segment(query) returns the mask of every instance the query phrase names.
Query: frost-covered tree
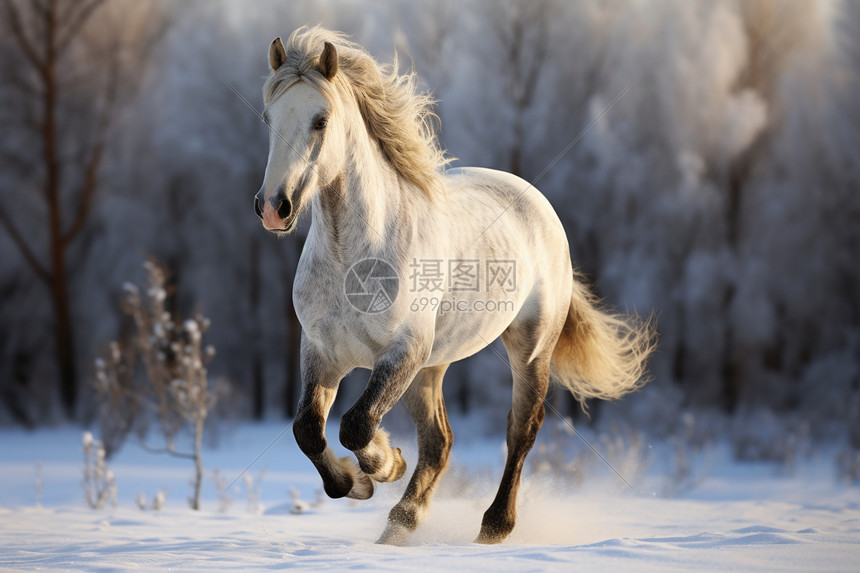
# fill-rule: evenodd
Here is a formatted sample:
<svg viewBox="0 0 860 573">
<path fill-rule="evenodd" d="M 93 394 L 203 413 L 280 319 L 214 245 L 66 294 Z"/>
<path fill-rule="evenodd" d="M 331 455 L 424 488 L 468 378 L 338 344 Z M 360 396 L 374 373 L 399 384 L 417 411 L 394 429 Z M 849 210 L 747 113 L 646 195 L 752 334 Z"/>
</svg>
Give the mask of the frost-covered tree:
<svg viewBox="0 0 860 573">
<path fill-rule="evenodd" d="M 103 186 L 104 163 L 111 144 L 119 138 L 115 126 L 119 111 L 138 90 L 149 52 L 155 43 L 163 22 L 155 7 L 144 7 L 128 2 L 109 3 L 104 0 L 2 0 L 3 19 L 2 97 L 5 105 L 0 120 L 4 132 L 0 154 L 5 173 L 0 180 L 0 227 L 17 250 L 17 257 L 38 280 L 52 310 L 52 325 L 58 394 L 67 417 L 75 415 L 78 389 L 77 353 L 71 285 L 76 261 L 87 252 L 83 232 L 90 223 L 94 204 Z"/>
<path fill-rule="evenodd" d="M 467 54 L 467 58 L 445 61 L 451 71 L 460 74 L 459 88 L 467 99 L 456 103 L 458 117 L 462 118 L 463 128 L 471 134 L 469 145 L 473 147 L 470 154 L 453 153 L 465 159 L 472 155 L 475 161 L 525 177 L 534 176 L 542 168 L 535 165 L 536 155 L 529 152 L 545 131 L 538 121 L 539 96 L 544 77 L 553 72 L 556 54 L 552 54 L 554 19 L 560 12 L 559 3 L 554 0 L 527 1 L 523 0 L 505 0 L 500 2 L 484 1 L 470 5 L 474 13 L 464 15 L 461 34 L 468 34 L 467 39 L 461 40 L 459 54 Z"/>
<path fill-rule="evenodd" d="M 251 202 L 261 183 L 267 154 L 266 128 L 260 118 L 260 78 L 268 71 L 265 49 L 261 56 L 259 46 L 303 23 L 305 17 L 315 19 L 314 10 L 303 6 L 269 1 L 243 6 L 227 1 L 185 3 L 163 43 L 168 54 L 159 73 L 157 87 L 147 94 L 135 123 L 147 134 L 135 158 L 146 158 L 131 167 L 148 192 L 144 202 L 150 225 L 163 232 L 138 239 L 173 271 L 171 279 L 179 292 L 175 308 L 187 314 L 199 303 L 216 323 L 231 326 L 209 333 L 221 353 L 234 358 L 218 366 L 240 388 L 242 401 L 232 407 L 260 419 L 268 405 L 280 403 L 289 415 L 294 414 L 298 393 L 297 320 L 292 309 L 290 282 L 301 247 L 301 234 L 280 241 L 261 232 Z M 324 2 L 314 9 L 324 10 Z"/>
<path fill-rule="evenodd" d="M 809 189 L 829 179 L 825 162 L 795 157 L 790 167 L 798 175 L 785 178 L 785 167 L 773 170 L 773 153 L 790 141 L 799 151 L 814 139 L 832 140 L 834 130 L 818 129 L 815 138 L 788 132 L 801 110 L 808 125 L 829 125 L 823 113 L 809 118 L 810 103 L 834 91 L 838 70 L 825 55 L 834 35 L 833 5 L 802 2 L 790 9 L 768 2 L 725 2 L 703 3 L 663 2 L 644 5 L 625 3 L 581 3 L 566 11 L 571 29 L 564 51 L 588 60 L 564 66 L 570 72 L 559 79 L 555 101 L 582 101 L 583 85 L 589 89 L 576 125 L 595 124 L 541 185 L 554 200 L 568 226 L 574 256 L 595 279 L 599 292 L 612 303 L 623 301 L 639 309 L 657 308 L 662 348 L 651 369 L 658 381 L 647 393 L 675 382 L 683 390 L 683 400 L 700 407 L 733 408 L 766 400 L 779 409 L 790 408 L 799 370 L 786 368 L 789 361 L 808 361 L 794 343 L 811 331 L 784 324 L 785 311 L 810 308 L 800 296 L 779 303 L 775 295 L 821 276 L 811 265 L 833 268 L 839 248 L 800 258 L 796 248 L 820 250 L 824 243 L 815 233 L 826 227 Z M 793 273 L 788 265 L 810 265 L 811 272 Z M 834 307 L 846 305 L 848 296 L 832 299 Z M 798 83 L 795 79 L 804 67 L 810 74 Z M 828 329 L 834 322 L 829 316 L 818 324 Z M 778 270 L 772 264 L 779 259 L 788 263 Z M 845 133 L 841 149 L 852 148 Z M 781 171 L 779 184 L 771 179 Z"/>
<path fill-rule="evenodd" d="M 398 15 L 396 37 L 398 44 L 397 49 L 403 51 L 410 56 L 421 81 L 440 99 L 447 93 L 456 68 L 450 64 L 455 57 L 454 44 L 458 23 L 458 17 L 461 7 L 453 0 L 439 0 L 417 4 L 410 2 L 404 2 L 398 6 Z M 445 102 L 437 101 L 436 110 L 440 126 L 445 120 L 444 106 Z M 443 137 L 444 133 L 440 132 L 438 136 Z"/>
<path fill-rule="evenodd" d="M 644 314 L 656 309 L 661 348 L 650 368 L 654 381 L 620 407 L 659 431 L 682 431 L 678 410 L 716 409 L 742 417 L 807 418 L 814 434 L 832 434 L 859 418 L 860 352 L 858 163 L 854 157 L 860 144 L 858 4 L 841 0 L 740 0 L 630 2 L 625 0 L 428 2 L 325 0 L 311 4 L 193 0 L 181 3 L 135 3 L 158 8 L 172 24 L 148 62 L 133 106 L 125 106 L 113 125 L 122 127 L 100 169 L 101 194 L 71 250 L 79 354 L 96 341 L 116 339 L 122 351 L 129 328 L 107 307 L 108 291 L 136 271 L 141 256 L 152 253 L 173 269 L 167 309 L 187 317 L 202 307 L 219 327 L 206 334 L 224 358 L 212 366 L 236 380 L 239 396 L 230 407 L 259 418 L 269 403 L 290 415 L 295 406 L 298 324 L 291 309 L 290 287 L 302 240 L 277 241 L 261 233 L 250 203 L 264 169 L 267 137 L 257 115 L 267 44 L 303 24 L 318 22 L 351 35 L 381 61 L 390 61 L 396 46 L 406 67 L 411 61 L 438 99 L 444 143 L 462 164 L 491 166 L 535 177 L 564 149 L 568 149 L 538 183 L 566 225 L 574 260 L 609 306 L 625 305 Z M 42 358 L 53 346 L 53 315 L 41 284 L 9 234 L 0 230 L 0 296 L 11 304 L 0 305 L 0 381 L 6 418 L 32 423 L 51 412 L 40 400 L 54 367 Z M 20 167 L 12 151 L 27 150 L 23 159 L 39 158 L 38 133 L 24 126 L 26 106 L 37 100 L 21 97 L 14 74 L 0 88 L 4 159 L 0 203 L 37 171 Z M 467 409 L 503 409 L 508 386 L 507 368 L 491 350 L 450 368 L 445 392 Z M 49 253 L 48 233 L 28 233 L 43 208 L 40 194 L 21 192 L 14 221 L 43 262 Z M 24 70 L 14 34 L 0 35 L 1 71 Z M 10 1 L 23 12 L 47 1 Z M 83 65 L 74 46 L 61 56 Z M 62 208 L 63 216 L 76 213 L 74 201 Z M 102 96 L 79 101 L 84 111 Z M 92 94 L 98 81 L 73 93 Z M 103 8 L 124 6 L 123 0 L 107 1 Z M 335 411 L 349 398 L 349 383 Z M 607 409 L 592 409 L 598 422 Z"/>
<path fill-rule="evenodd" d="M 105 449 L 100 441 L 94 439 L 90 432 L 84 432 L 82 436 L 82 442 L 84 458 L 84 469 L 83 484 L 87 503 L 93 509 L 101 509 L 109 502 L 115 507 L 117 503 L 117 485 L 113 471 L 107 466 Z"/>
<path fill-rule="evenodd" d="M 114 439 L 127 435 L 136 415 L 152 413 L 165 443 L 164 450 L 155 450 L 144 444 L 146 449 L 192 460 L 195 466 L 194 492 L 189 501 L 192 509 L 199 510 L 201 488 L 204 471 L 202 460 L 202 443 L 205 423 L 219 396 L 219 385 L 210 383 L 207 365 L 215 355 L 214 347 L 202 345 L 202 337 L 209 327 L 209 320 L 200 315 L 182 322 L 167 310 L 165 302 L 168 298 L 165 271 L 151 260 L 145 264 L 148 280 L 144 290 L 129 282 L 125 286 L 124 311 L 132 317 L 135 327 L 135 336 L 124 352 L 119 344 L 111 343 L 109 356 L 96 360 L 95 386 L 104 403 L 101 412 L 111 420 L 102 426 L 124 433 L 114 434 Z M 192 453 L 180 452 L 176 446 L 177 435 L 186 427 L 190 430 L 193 446 Z M 138 357 L 143 366 L 146 382 L 141 386 L 128 381 L 134 370 L 133 359 Z M 122 417 L 133 420 L 126 425 L 118 426 L 112 417 Z M 113 411 L 112 406 L 126 409 Z"/>
</svg>

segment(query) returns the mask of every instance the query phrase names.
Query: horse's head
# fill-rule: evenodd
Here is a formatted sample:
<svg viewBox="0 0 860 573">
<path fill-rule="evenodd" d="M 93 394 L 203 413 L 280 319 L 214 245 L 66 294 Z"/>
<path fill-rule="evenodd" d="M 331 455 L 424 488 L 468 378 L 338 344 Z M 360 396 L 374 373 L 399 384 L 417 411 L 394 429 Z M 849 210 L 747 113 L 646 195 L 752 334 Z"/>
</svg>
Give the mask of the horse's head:
<svg viewBox="0 0 860 573">
<path fill-rule="evenodd" d="M 265 110 L 262 117 L 270 128 L 268 161 L 262 186 L 255 198 L 255 210 L 265 229 L 278 233 L 293 231 L 300 214 L 309 203 L 311 194 L 318 188 L 332 182 L 340 170 L 337 160 L 345 155 L 345 135 L 342 121 L 336 121 L 339 111 L 332 83 L 338 68 L 337 54 L 333 43 L 325 42 L 321 55 L 312 62 L 306 60 L 288 61 L 288 55 L 280 38 L 276 38 L 270 46 L 269 61 L 272 73 L 264 95 Z"/>
</svg>

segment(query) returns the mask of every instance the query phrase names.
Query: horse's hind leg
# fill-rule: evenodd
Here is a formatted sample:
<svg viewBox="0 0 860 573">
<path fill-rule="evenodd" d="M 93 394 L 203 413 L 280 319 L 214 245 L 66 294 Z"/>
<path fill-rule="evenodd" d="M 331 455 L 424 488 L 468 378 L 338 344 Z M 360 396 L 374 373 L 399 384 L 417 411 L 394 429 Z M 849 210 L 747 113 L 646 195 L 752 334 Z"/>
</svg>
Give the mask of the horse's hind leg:
<svg viewBox="0 0 860 573">
<path fill-rule="evenodd" d="M 345 372 L 328 363 L 320 352 L 303 336 L 302 341 L 302 368 L 303 394 L 293 426 L 294 435 L 300 448 L 316 467 L 322 478 L 325 492 L 332 498 L 348 497 L 356 499 L 367 499 L 373 495 L 373 483 L 348 457 L 338 458 L 328 446 L 324 431 L 326 420 L 335 397 L 341 380 Z"/>
<path fill-rule="evenodd" d="M 533 445 L 544 418 L 545 412 L 543 401 L 548 391 L 552 346 L 541 351 L 533 357 L 534 344 L 530 342 L 538 337 L 537 329 L 512 326 L 501 336 L 510 360 L 513 373 L 513 405 L 508 417 L 507 442 L 507 458 L 502 479 L 496 497 L 484 515 L 480 532 L 475 542 L 482 543 L 499 543 L 514 529 L 516 516 L 516 497 L 525 458 Z"/>
<path fill-rule="evenodd" d="M 403 397 L 403 401 L 416 425 L 418 438 L 419 454 L 417 466 L 401 499 L 390 512 L 387 526 L 378 542 L 398 545 L 403 543 L 407 535 L 414 531 L 427 507 L 439 478 L 447 465 L 450 450 L 453 443 L 453 435 L 448 420 L 442 393 L 442 380 L 448 365 L 423 368 L 416 377 Z"/>
</svg>

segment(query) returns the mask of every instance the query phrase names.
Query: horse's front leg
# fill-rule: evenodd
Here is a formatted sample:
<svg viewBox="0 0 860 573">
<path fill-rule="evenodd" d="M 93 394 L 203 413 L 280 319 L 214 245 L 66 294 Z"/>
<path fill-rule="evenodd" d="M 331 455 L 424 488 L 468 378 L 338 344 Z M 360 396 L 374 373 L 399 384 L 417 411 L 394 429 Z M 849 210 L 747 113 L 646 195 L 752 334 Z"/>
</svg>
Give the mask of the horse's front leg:
<svg viewBox="0 0 860 573">
<path fill-rule="evenodd" d="M 373 484 L 369 477 L 359 469 L 349 457 L 337 458 L 327 443 L 325 431 L 326 420 L 335 397 L 341 380 L 346 372 L 328 361 L 303 334 L 301 353 L 301 369 L 303 388 L 303 394 L 293 426 L 295 438 L 300 448 L 316 467 L 322 479 L 326 494 L 333 498 L 349 497 L 356 499 L 367 499 L 373 495 Z"/>
<path fill-rule="evenodd" d="M 383 416 L 396 404 L 425 363 L 431 346 L 412 338 L 386 351 L 374 364 L 367 386 L 358 400 L 342 417 L 340 431 L 340 440 L 343 445 L 354 452 L 362 471 L 378 482 L 390 482 L 401 478 L 405 472 L 406 466 L 399 448 L 390 448 L 387 432 L 378 427 Z"/>
</svg>

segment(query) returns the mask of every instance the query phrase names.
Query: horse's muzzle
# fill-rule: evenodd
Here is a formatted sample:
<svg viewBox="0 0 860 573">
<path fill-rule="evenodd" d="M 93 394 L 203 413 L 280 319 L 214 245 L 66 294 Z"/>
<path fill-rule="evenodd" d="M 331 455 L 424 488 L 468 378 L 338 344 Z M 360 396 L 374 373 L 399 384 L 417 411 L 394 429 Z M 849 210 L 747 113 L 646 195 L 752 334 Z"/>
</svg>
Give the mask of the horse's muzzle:
<svg viewBox="0 0 860 573">
<path fill-rule="evenodd" d="M 284 194 L 278 193 L 267 201 L 258 193 L 255 197 L 254 206 L 256 214 L 262 221 L 264 229 L 275 232 L 291 231 L 295 224 L 295 220 L 292 203 Z"/>
</svg>

